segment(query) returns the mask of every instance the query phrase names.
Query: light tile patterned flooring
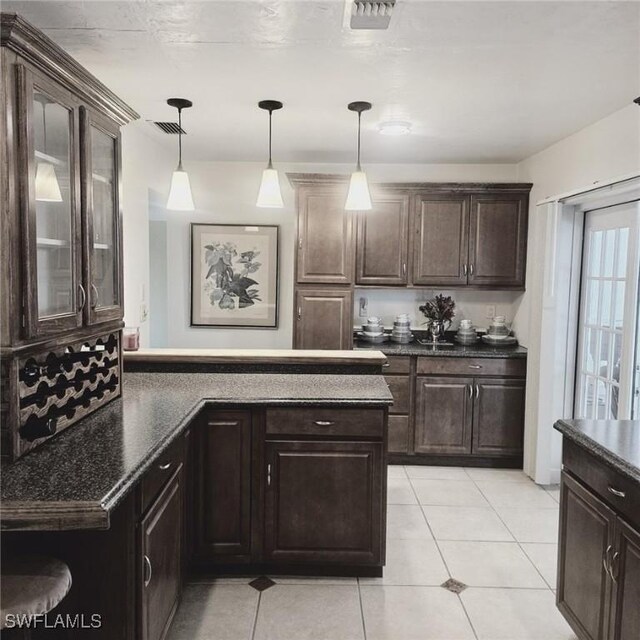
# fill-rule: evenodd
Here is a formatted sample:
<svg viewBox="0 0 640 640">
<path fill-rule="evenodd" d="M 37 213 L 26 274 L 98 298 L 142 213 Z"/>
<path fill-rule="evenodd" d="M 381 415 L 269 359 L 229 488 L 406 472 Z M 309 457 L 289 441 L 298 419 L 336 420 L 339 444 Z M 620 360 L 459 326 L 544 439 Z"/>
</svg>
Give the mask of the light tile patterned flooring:
<svg viewBox="0 0 640 640">
<path fill-rule="evenodd" d="M 554 600 L 558 515 L 558 489 L 538 487 L 520 471 L 442 467 L 389 466 L 387 560 L 383 578 L 274 578 L 276 585 L 260 593 L 247 584 L 252 578 L 233 578 L 187 584 L 171 631 L 169 640 L 576 640 L 574 635 L 556 609 Z M 458 595 L 439 586 L 452 577 L 468 586 Z"/>
</svg>

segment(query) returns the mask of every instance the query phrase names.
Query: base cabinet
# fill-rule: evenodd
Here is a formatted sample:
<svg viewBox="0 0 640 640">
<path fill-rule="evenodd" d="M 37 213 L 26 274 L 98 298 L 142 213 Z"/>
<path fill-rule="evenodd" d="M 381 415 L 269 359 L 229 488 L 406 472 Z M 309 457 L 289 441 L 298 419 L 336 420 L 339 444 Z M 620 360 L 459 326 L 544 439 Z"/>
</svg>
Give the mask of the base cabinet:
<svg viewBox="0 0 640 640">
<path fill-rule="evenodd" d="M 564 469 L 561 478 L 561 487 L 557 593 L 556 598 L 558 607 L 580 640 L 637 640 L 640 627 L 640 532 L 637 512 L 632 523 L 618 510 L 616 500 L 633 504 L 640 496 L 624 491 L 624 498 L 616 496 L 607 489 L 621 486 L 614 471 L 592 460 L 589 453 L 577 451 L 575 444 L 568 453 L 565 438 Z M 606 483 L 601 483 L 602 473 L 607 475 Z"/>
<path fill-rule="evenodd" d="M 379 564 L 382 558 L 382 443 L 281 441 L 266 443 L 265 560 L 284 563 Z"/>
<path fill-rule="evenodd" d="M 165 638 L 177 606 L 181 588 L 182 574 L 183 492 L 182 465 L 180 466 L 143 519 L 140 525 L 139 547 L 140 551 L 139 557 L 141 578 L 140 583 L 140 639 L 145 640 L 160 640 Z"/>
</svg>

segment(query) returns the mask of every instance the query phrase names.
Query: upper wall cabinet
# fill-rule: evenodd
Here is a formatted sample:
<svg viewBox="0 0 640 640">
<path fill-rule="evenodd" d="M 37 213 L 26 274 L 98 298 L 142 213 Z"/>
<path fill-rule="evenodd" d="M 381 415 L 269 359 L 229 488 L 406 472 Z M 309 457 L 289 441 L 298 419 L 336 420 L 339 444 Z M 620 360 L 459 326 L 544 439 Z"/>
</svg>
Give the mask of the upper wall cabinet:
<svg viewBox="0 0 640 640">
<path fill-rule="evenodd" d="M 0 223 L 2 256 L 1 279 L 6 294 L 1 303 L 2 346 L 15 349 L 73 334 L 95 332 L 93 325 L 100 324 L 100 330 L 120 327 L 122 320 L 122 283 L 120 189 L 120 150 L 119 127 L 139 116 L 41 32 L 15 14 L 1 13 L 2 94 L 0 103 L 5 161 L 1 168 L 3 213 Z"/>
<path fill-rule="evenodd" d="M 469 284 L 502 287 L 520 287 L 524 288 L 527 234 L 528 208 L 528 194 L 489 193 L 471 196 L 468 279 Z"/>
<path fill-rule="evenodd" d="M 301 187 L 298 192 L 298 235 L 297 258 L 297 282 L 308 284 L 351 284 L 353 280 L 353 216 L 344 210 L 347 188 L 346 183 L 330 185 L 322 184 L 314 187 L 306 186 Z"/>
<path fill-rule="evenodd" d="M 368 285 L 403 285 L 407 284 L 408 262 L 409 195 L 405 193 L 373 196 L 373 210 L 360 213 L 357 218 L 356 284 Z"/>
</svg>

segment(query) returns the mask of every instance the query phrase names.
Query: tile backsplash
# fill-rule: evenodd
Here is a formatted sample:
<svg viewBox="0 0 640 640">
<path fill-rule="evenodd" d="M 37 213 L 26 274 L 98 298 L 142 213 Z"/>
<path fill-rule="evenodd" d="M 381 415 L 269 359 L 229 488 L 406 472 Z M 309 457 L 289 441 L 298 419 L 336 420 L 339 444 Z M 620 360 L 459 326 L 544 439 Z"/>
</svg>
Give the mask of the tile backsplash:
<svg viewBox="0 0 640 640">
<path fill-rule="evenodd" d="M 386 328 L 391 328 L 395 317 L 399 313 L 409 313 L 413 329 L 420 329 L 425 319 L 418 308 L 428 299 L 440 294 L 451 296 L 456 302 L 455 317 L 451 327 L 456 330 L 461 319 L 470 319 L 477 328 L 486 328 L 489 324 L 489 308 L 495 308 L 495 315 L 505 315 L 508 325 L 511 325 L 522 298 L 524 292 L 429 289 L 360 289 L 356 288 L 354 292 L 354 324 L 359 328 L 366 317 L 375 316 L 381 317 Z M 360 315 L 362 297 L 367 300 L 367 310 L 364 316 Z"/>
</svg>

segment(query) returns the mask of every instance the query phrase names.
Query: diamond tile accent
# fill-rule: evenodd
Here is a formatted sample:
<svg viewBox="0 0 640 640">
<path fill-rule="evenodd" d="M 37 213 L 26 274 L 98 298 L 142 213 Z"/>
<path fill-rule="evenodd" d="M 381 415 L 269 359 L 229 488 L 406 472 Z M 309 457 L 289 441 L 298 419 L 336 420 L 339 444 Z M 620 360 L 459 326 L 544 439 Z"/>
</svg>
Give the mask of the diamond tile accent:
<svg viewBox="0 0 640 640">
<path fill-rule="evenodd" d="M 451 578 L 444 582 L 440 586 L 456 594 L 460 593 L 467 589 L 467 585 L 455 579 Z"/>
<path fill-rule="evenodd" d="M 264 591 L 277 584 L 267 576 L 260 576 L 249 583 L 249 585 L 255 589 L 260 592 Z"/>
</svg>

